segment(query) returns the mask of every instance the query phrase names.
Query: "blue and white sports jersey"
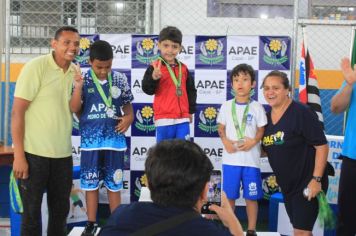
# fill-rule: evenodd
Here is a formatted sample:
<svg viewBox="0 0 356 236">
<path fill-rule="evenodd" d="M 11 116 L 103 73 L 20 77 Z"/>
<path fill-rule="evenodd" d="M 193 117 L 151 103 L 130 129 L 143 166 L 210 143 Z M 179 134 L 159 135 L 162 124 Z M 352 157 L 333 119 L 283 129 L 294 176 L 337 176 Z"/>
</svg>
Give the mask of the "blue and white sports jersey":
<svg viewBox="0 0 356 236">
<path fill-rule="evenodd" d="M 127 148 L 124 134 L 119 133 L 115 131 L 115 127 L 118 123 L 118 119 L 109 118 L 106 113 L 107 108 L 95 85 L 90 73 L 90 69 L 84 76 L 84 84 L 82 90 L 82 112 L 80 119 L 81 149 L 84 150 L 98 150 L 102 149 L 109 150 L 116 150 L 123 151 Z M 115 116 L 119 117 L 122 116 L 121 107 L 131 102 L 133 98 L 130 87 L 127 81 L 127 77 L 123 73 L 112 71 L 112 91 L 115 91 L 112 96 L 112 108 L 115 112 Z M 101 84 L 103 90 L 106 96 L 108 97 L 110 90 L 108 80 L 105 84 Z"/>
</svg>

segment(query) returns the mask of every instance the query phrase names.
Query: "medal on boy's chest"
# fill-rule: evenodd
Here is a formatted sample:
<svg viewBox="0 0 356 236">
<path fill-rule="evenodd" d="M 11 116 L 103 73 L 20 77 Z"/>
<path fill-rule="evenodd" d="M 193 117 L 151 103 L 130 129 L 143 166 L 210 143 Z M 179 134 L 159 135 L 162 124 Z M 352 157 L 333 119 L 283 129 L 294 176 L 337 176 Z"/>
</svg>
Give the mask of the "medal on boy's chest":
<svg viewBox="0 0 356 236">
<path fill-rule="evenodd" d="M 181 63 L 177 60 L 178 66 L 178 79 L 176 76 L 173 70 L 169 64 L 162 58 L 160 57 L 159 59 L 165 64 L 172 80 L 172 81 L 176 88 L 176 96 L 179 97 L 183 95 L 182 86 L 181 88 L 182 80 L 182 67 Z"/>
<path fill-rule="evenodd" d="M 235 144 L 237 148 L 245 143 L 245 132 L 247 120 L 247 116 L 248 116 L 250 102 L 248 102 L 244 110 L 243 116 L 242 118 L 241 127 L 240 125 L 237 118 L 236 107 L 235 99 L 234 99 L 231 104 L 231 109 L 233 121 L 236 132 L 237 137 L 237 141 Z"/>
<path fill-rule="evenodd" d="M 109 107 L 108 107 L 106 111 L 106 114 L 108 118 L 113 118 L 115 115 L 115 113 L 113 109 Z"/>
<path fill-rule="evenodd" d="M 100 84 L 98 79 L 93 71 L 94 70 L 90 70 L 90 74 L 102 100 L 106 106 L 106 114 L 108 118 L 116 119 L 115 118 L 115 112 L 112 106 L 112 99 L 114 93 L 115 96 L 119 96 L 119 92 L 120 92 L 119 88 L 115 86 L 112 86 L 112 78 L 110 73 L 108 74 L 109 90 L 108 96 L 107 97 L 101 85 Z"/>
<path fill-rule="evenodd" d="M 183 93 L 182 90 L 181 86 L 177 86 L 176 89 L 176 94 L 178 97 L 182 96 Z"/>
</svg>

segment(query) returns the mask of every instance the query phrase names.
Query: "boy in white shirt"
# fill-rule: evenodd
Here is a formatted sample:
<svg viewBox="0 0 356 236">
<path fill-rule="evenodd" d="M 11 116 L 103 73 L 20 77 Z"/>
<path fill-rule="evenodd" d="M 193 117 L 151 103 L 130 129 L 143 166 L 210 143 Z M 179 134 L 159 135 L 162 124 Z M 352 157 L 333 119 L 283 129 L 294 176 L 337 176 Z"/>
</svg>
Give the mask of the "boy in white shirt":
<svg viewBox="0 0 356 236">
<path fill-rule="evenodd" d="M 235 93 L 235 98 L 227 101 L 222 104 L 217 120 L 218 126 L 218 132 L 224 146 L 223 157 L 223 189 L 226 193 L 230 204 L 234 210 L 236 200 L 240 195 L 240 187 L 242 183 L 243 195 L 246 202 L 246 207 L 248 222 L 247 236 L 251 236 L 256 235 L 256 225 L 258 209 L 258 204 L 257 200 L 263 196 L 260 166 L 260 141 L 264 132 L 264 127 L 267 123 L 265 111 L 262 105 L 250 98 L 251 91 L 256 85 L 254 69 L 249 65 L 245 64 L 241 64 L 232 69 L 231 78 L 232 87 Z"/>
</svg>

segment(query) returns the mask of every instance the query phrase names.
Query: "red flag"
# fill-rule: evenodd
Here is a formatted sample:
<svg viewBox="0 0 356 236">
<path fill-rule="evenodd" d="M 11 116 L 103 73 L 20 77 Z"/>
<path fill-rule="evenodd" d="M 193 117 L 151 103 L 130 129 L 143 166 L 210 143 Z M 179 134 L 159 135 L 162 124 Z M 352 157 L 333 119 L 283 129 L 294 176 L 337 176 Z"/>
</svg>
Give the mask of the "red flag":
<svg viewBox="0 0 356 236">
<path fill-rule="evenodd" d="M 307 102 L 307 95 L 306 82 L 307 78 L 306 74 L 305 57 L 305 53 L 304 40 L 303 38 L 302 47 L 300 64 L 299 85 L 299 99 L 301 102 L 306 104 Z"/>
<path fill-rule="evenodd" d="M 303 103 L 307 104 L 311 109 L 315 111 L 318 116 L 318 118 L 324 128 L 324 122 L 321 105 L 319 90 L 318 83 L 316 75 L 314 71 L 314 65 L 308 49 L 305 45 L 304 35 L 303 33 L 303 38 L 301 58 L 300 67 L 300 77 L 299 96 L 299 100 Z"/>
</svg>

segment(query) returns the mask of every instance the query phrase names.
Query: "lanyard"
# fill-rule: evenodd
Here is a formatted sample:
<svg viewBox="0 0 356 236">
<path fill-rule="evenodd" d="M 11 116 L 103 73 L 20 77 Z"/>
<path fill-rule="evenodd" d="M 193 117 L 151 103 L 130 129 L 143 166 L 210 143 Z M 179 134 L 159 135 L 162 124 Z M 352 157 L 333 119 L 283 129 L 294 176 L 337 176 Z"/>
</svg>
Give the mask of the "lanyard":
<svg viewBox="0 0 356 236">
<path fill-rule="evenodd" d="M 106 106 L 109 108 L 112 106 L 112 98 L 111 94 L 112 88 L 112 78 L 111 73 L 108 74 L 109 90 L 109 96 L 107 97 L 101 86 L 97 77 L 93 71 L 94 70 L 90 69 L 90 74 L 93 79 L 94 84 L 95 84 L 98 91 Z"/>
<path fill-rule="evenodd" d="M 233 120 L 236 131 L 237 137 L 238 140 L 244 138 L 245 130 L 247 121 L 247 117 L 249 109 L 249 104 L 248 102 L 245 108 L 242 120 L 241 128 L 240 128 L 238 120 L 237 121 L 236 109 L 235 98 L 232 102 L 232 108 L 231 106 L 232 116 Z"/>
<path fill-rule="evenodd" d="M 173 83 L 175 84 L 176 88 L 180 88 L 181 87 L 182 73 L 181 63 L 177 60 L 179 68 L 179 70 L 178 81 L 177 79 L 174 72 L 173 71 L 171 67 L 163 58 L 159 57 L 160 60 L 163 61 L 167 68 L 171 78 L 172 78 Z"/>
<path fill-rule="evenodd" d="M 13 171 L 11 171 L 10 176 L 10 200 L 11 206 L 14 212 L 19 213 L 23 213 L 23 206 L 19 191 L 17 182 L 14 176 Z"/>
</svg>

